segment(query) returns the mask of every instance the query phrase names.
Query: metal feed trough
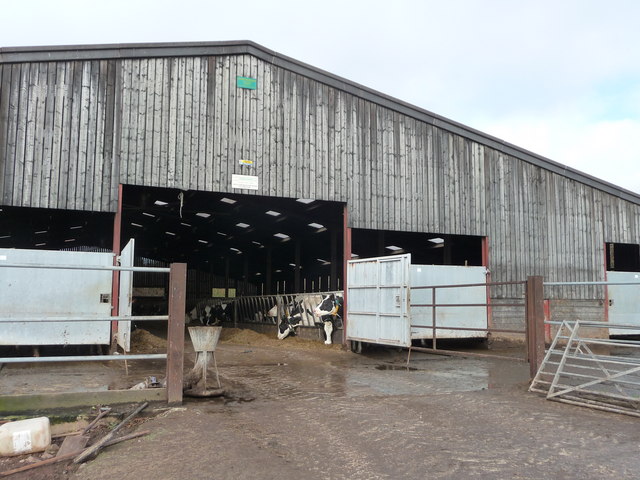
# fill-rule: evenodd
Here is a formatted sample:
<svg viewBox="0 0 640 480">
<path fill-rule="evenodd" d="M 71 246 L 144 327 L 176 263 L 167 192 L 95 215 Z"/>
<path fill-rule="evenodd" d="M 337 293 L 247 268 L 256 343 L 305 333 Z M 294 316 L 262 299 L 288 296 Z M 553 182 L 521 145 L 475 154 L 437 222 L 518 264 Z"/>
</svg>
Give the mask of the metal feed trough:
<svg viewBox="0 0 640 480">
<path fill-rule="evenodd" d="M 196 364 L 195 368 L 201 367 L 203 379 L 203 392 L 206 396 L 207 391 L 206 384 L 207 380 L 208 358 L 210 353 L 212 354 L 218 387 L 221 388 L 215 355 L 215 350 L 223 327 L 209 326 L 198 326 L 196 327 L 188 327 L 189 334 L 193 345 L 197 355 Z"/>
</svg>

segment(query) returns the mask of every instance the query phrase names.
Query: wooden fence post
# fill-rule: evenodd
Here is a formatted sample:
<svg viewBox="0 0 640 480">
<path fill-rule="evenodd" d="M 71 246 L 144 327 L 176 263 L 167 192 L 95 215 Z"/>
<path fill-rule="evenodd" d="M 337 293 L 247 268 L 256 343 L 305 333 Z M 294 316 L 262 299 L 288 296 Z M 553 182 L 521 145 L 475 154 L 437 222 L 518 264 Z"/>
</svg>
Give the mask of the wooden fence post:
<svg viewBox="0 0 640 480">
<path fill-rule="evenodd" d="M 532 276 L 527 278 L 526 289 L 526 321 L 527 343 L 527 356 L 530 366 L 530 376 L 533 380 L 541 364 L 545 354 L 544 317 L 544 296 L 543 277 L 539 276 Z"/>
<path fill-rule="evenodd" d="M 168 306 L 169 312 L 167 342 L 167 400 L 169 405 L 182 405 L 183 393 L 184 340 L 185 323 L 186 281 L 187 264 L 183 263 L 171 263 L 170 268 L 169 293 Z"/>
</svg>

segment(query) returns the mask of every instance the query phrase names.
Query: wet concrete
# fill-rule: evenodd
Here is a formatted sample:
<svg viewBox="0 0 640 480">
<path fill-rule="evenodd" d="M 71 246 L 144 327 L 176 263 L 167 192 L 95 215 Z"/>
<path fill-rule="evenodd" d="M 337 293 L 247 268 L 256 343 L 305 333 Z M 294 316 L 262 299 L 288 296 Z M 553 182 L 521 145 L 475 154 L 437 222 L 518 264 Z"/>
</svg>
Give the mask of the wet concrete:
<svg viewBox="0 0 640 480">
<path fill-rule="evenodd" d="M 406 352 L 380 350 L 360 355 L 344 351 L 300 351 L 284 349 L 221 345 L 217 354 L 222 381 L 230 396 L 208 400 L 187 400 L 183 409 L 168 410 L 143 426 L 154 433 L 134 443 L 115 446 L 76 472 L 73 479 L 138 478 L 240 479 L 276 478 L 280 480 L 319 479 L 544 479 L 635 479 L 640 468 L 640 420 L 551 402 L 527 392 L 528 365 L 513 360 L 467 359 L 413 353 L 409 370 L 404 367 Z"/>
<path fill-rule="evenodd" d="M 216 355 L 226 397 L 211 399 L 186 399 L 183 408 L 164 410 L 139 427 L 153 432 L 147 437 L 108 448 L 92 461 L 62 478 L 91 479 L 135 478 L 139 480 L 176 479 L 235 479 L 277 478 L 281 480 L 318 479 L 547 479 L 636 479 L 640 468 L 640 420 L 548 401 L 528 392 L 528 364 L 512 359 L 446 357 L 413 351 L 410 364 L 406 369 L 406 352 L 393 349 L 371 349 L 360 356 L 344 350 L 318 348 L 296 349 L 294 343 L 281 342 L 275 347 L 219 344 Z M 184 363 L 187 370 L 193 365 L 194 356 L 191 350 Z"/>
</svg>

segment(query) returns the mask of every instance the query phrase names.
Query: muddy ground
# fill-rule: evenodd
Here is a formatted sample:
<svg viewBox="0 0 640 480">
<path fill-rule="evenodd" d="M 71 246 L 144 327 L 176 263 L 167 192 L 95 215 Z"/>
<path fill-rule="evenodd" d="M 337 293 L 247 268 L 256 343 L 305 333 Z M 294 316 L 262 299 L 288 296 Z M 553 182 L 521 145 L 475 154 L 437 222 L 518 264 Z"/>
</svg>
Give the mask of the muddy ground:
<svg viewBox="0 0 640 480">
<path fill-rule="evenodd" d="M 187 399 L 181 408 L 148 410 L 141 425 L 133 425 L 129 431 L 152 430 L 149 436 L 107 448 L 95 459 L 77 468 L 58 466 L 9 477 L 36 479 L 234 479 L 469 479 L 637 479 L 640 475 L 640 419 L 556 403 L 527 392 L 528 365 L 515 360 L 469 359 L 413 353 L 409 370 L 405 367 L 406 353 L 391 349 L 374 349 L 358 355 L 341 349 L 299 339 L 279 341 L 229 329 L 215 352 L 226 396 L 212 399 Z M 186 368 L 192 366 L 193 354 L 189 353 Z M 508 345 L 496 348 L 510 354 Z"/>
</svg>

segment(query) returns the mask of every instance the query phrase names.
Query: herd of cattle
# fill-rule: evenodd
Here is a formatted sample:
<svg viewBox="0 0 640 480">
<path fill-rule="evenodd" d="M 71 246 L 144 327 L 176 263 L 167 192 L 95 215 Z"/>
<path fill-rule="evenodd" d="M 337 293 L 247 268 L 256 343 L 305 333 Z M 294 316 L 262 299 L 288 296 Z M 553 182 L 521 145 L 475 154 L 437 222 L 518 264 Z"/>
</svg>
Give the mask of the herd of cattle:
<svg viewBox="0 0 640 480">
<path fill-rule="evenodd" d="M 253 317 L 250 321 L 277 324 L 277 338 L 281 340 L 289 336 L 295 336 L 297 328 L 301 326 L 315 326 L 323 328 L 325 336 L 325 344 L 331 344 L 333 330 L 342 328 L 343 296 L 338 293 L 331 293 L 327 294 L 309 294 L 299 295 L 280 305 L 275 305 L 271 308 L 263 312 L 254 312 Z M 190 323 L 195 322 L 204 325 L 219 325 L 232 321 L 236 305 L 234 300 L 224 302 L 214 299 L 207 299 L 197 303 L 193 309 L 186 315 L 185 322 Z M 278 310 L 280 310 L 280 318 L 278 318 Z"/>
</svg>

